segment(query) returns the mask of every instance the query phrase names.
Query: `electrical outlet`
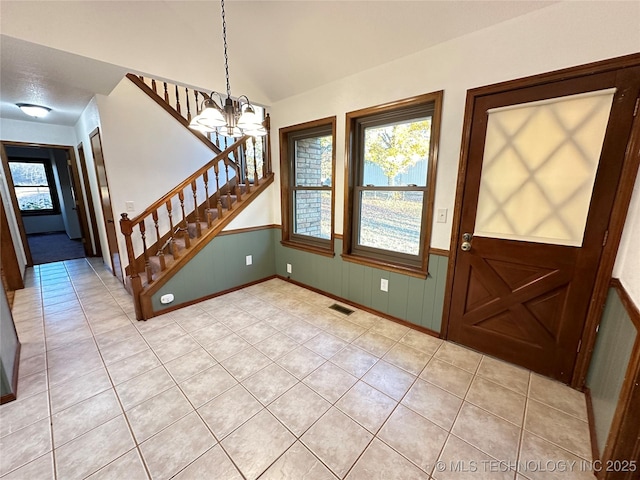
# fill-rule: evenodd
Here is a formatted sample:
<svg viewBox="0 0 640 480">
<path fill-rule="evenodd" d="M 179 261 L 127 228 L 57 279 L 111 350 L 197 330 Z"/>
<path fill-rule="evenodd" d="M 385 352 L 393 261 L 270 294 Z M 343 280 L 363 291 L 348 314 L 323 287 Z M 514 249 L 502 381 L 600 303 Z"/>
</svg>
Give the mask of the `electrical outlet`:
<svg viewBox="0 0 640 480">
<path fill-rule="evenodd" d="M 160 300 L 161 304 L 168 304 L 174 301 L 174 295 L 169 293 L 170 294 L 165 294 L 160 297 Z"/>
<path fill-rule="evenodd" d="M 252 265 L 252 255 L 247 255 L 246 258 L 246 264 L 247 266 Z"/>
<path fill-rule="evenodd" d="M 381 279 L 380 287 L 381 291 L 388 292 L 388 279 L 383 279 L 385 278 Z"/>
<path fill-rule="evenodd" d="M 125 204 L 125 208 L 127 212 L 133 212 L 135 211 L 134 202 L 132 201 L 126 201 Z"/>
<path fill-rule="evenodd" d="M 446 223 L 447 219 L 447 209 L 438 209 L 437 214 L 437 223 Z"/>
<path fill-rule="evenodd" d="M 286 265 L 286 269 L 287 273 L 291 274 L 292 272 L 292 265 L 288 263 Z"/>
</svg>

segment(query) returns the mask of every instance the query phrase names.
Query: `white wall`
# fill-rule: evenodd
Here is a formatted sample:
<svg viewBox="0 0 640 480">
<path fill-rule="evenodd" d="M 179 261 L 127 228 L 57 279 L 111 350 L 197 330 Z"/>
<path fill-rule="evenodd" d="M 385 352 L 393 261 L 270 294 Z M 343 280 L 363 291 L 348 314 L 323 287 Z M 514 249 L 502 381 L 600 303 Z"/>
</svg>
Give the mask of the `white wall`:
<svg viewBox="0 0 640 480">
<path fill-rule="evenodd" d="M 640 50 L 640 2 L 566 2 L 445 43 L 274 104 L 271 109 L 274 170 L 278 171 L 278 128 L 337 114 L 336 229 L 336 233 L 342 233 L 343 223 L 345 145 L 345 114 L 350 111 L 444 89 L 444 99 L 436 191 L 435 209 L 448 208 L 447 224 L 434 223 L 431 247 L 449 249 L 466 91 L 472 88 L 636 52 Z M 273 211 L 273 223 L 280 223 L 280 210 L 277 206 Z M 272 204 L 279 205 L 278 187 L 272 191 Z"/>
</svg>

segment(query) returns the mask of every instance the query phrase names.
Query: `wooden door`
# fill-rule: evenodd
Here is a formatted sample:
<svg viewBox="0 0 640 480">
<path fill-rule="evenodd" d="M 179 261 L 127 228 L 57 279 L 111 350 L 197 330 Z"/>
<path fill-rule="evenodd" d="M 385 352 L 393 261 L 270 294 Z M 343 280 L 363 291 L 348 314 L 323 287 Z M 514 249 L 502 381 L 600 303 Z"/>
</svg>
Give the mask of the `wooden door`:
<svg viewBox="0 0 640 480">
<path fill-rule="evenodd" d="M 102 209 L 104 218 L 109 251 L 110 265 L 108 265 L 111 269 L 112 273 L 122 281 L 123 281 L 115 226 L 109 190 L 99 129 L 97 129 L 90 134 L 90 139 L 96 173 L 101 200 Z"/>
<path fill-rule="evenodd" d="M 571 379 L 603 247 L 607 242 L 608 227 L 640 88 L 640 68 L 632 67 L 552 81 L 539 80 L 532 85 L 507 89 L 495 86 L 469 93 L 467 107 L 467 136 L 458 188 L 458 223 L 451 246 L 455 249 L 448 324 L 448 339 L 566 382 Z"/>
<path fill-rule="evenodd" d="M 87 209 L 87 220 L 90 226 L 93 236 L 94 243 L 92 247 L 93 249 L 93 256 L 97 257 L 102 256 L 99 233 L 97 226 L 97 218 L 95 212 L 93 200 L 88 175 L 88 171 L 84 151 L 84 147 L 82 143 L 80 143 L 77 148 L 79 157 L 83 183 L 85 195 L 86 195 Z"/>
<path fill-rule="evenodd" d="M 67 162 L 69 177 L 71 180 L 71 192 L 74 202 L 74 209 L 77 212 L 81 231 L 81 235 L 85 256 L 92 256 L 93 250 L 91 244 L 91 238 L 90 236 L 86 210 L 82 195 L 82 191 L 80 183 L 79 173 L 73 152 L 73 148 L 67 148 Z"/>
</svg>

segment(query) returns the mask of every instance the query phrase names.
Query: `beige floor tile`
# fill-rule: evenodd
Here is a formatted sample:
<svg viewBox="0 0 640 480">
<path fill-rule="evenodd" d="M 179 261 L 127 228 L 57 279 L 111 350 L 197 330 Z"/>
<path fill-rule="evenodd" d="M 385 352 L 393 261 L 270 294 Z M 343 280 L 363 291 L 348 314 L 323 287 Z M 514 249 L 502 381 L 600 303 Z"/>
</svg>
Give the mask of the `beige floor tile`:
<svg viewBox="0 0 640 480">
<path fill-rule="evenodd" d="M 306 447 L 311 451 L 340 478 L 344 477 L 370 442 L 373 437 L 369 432 L 335 408 L 331 408 L 328 412 L 309 429 L 301 438 Z"/>
<path fill-rule="evenodd" d="M 219 363 L 234 355 L 250 347 L 251 345 L 241 337 L 234 333 L 218 339 L 205 348 Z"/>
<path fill-rule="evenodd" d="M 297 323 L 302 320 L 291 312 L 298 311 L 296 310 L 291 309 L 291 310 L 284 312 L 280 315 L 267 318 L 264 321 L 278 330 L 282 332 L 288 327 Z"/>
<path fill-rule="evenodd" d="M 431 476 L 436 480 L 513 480 L 515 472 L 508 463 L 502 463 L 453 435 L 450 435 L 438 462 Z"/>
<path fill-rule="evenodd" d="M 147 480 L 148 476 L 137 448 L 133 449 L 128 452 L 107 465 L 88 477 L 87 480 L 120 480 L 125 478 L 128 480 Z"/>
<path fill-rule="evenodd" d="M 200 480 L 209 478 L 215 471 L 215 480 L 243 480 L 243 478 L 224 451 L 219 445 L 216 445 L 206 452 L 174 477 L 173 480 Z"/>
<path fill-rule="evenodd" d="M 286 354 L 298 347 L 299 344 L 294 340 L 281 332 L 278 332 L 266 339 L 261 341 L 254 346 L 256 348 L 271 359 L 276 360 Z"/>
<path fill-rule="evenodd" d="M 197 414 L 193 412 L 170 426 L 140 445 L 142 456 L 153 479 L 168 479 L 172 477 L 215 445 L 216 441 Z"/>
<path fill-rule="evenodd" d="M 42 456 L 2 477 L 3 480 L 55 480 L 53 458 L 53 453 L 50 452 Z"/>
<path fill-rule="evenodd" d="M 248 313 L 235 305 L 229 305 L 238 311 L 236 312 L 221 316 L 217 313 L 213 315 L 229 329 L 236 333 L 240 330 L 256 323 L 257 323 L 261 320 L 256 317 Z"/>
<path fill-rule="evenodd" d="M 98 347 L 102 349 L 121 342 L 131 337 L 140 337 L 140 334 L 134 325 L 130 323 L 129 325 L 125 325 L 116 329 L 96 335 L 95 339 Z"/>
<path fill-rule="evenodd" d="M 50 424 L 50 420 L 45 418 L 0 439 L 0 450 L 2 453 L 0 456 L 0 476 L 4 475 L 37 459 L 52 450 Z"/>
<path fill-rule="evenodd" d="M 353 345 L 355 345 L 378 357 L 381 357 L 396 344 L 396 341 L 374 332 L 370 330 L 353 341 Z"/>
<path fill-rule="evenodd" d="M 256 479 L 283 453 L 295 442 L 295 437 L 265 409 L 242 426 L 222 441 L 223 446 L 230 457 L 244 476 L 249 480 Z"/>
<path fill-rule="evenodd" d="M 217 365 L 191 377 L 180 384 L 180 387 L 194 407 L 198 408 L 239 383 L 225 370 L 219 365 Z"/>
<path fill-rule="evenodd" d="M 462 404 L 462 399 L 459 398 L 434 385 L 419 379 L 412 387 L 402 401 L 402 403 L 413 410 L 446 430 L 450 430 Z"/>
<path fill-rule="evenodd" d="M 335 403 L 338 399 L 356 383 L 358 379 L 330 362 L 326 362 L 306 377 L 303 381 L 304 383 L 322 396 L 331 403 Z"/>
<path fill-rule="evenodd" d="M 178 387 L 173 387 L 143 402 L 127 411 L 126 414 L 137 442 L 141 443 L 184 416 L 193 411 L 193 408 L 179 389 Z"/>
<path fill-rule="evenodd" d="M 184 329 L 174 322 L 147 332 L 142 332 L 142 334 L 149 345 L 153 348 L 155 348 L 162 344 L 180 336 L 186 333 Z"/>
<path fill-rule="evenodd" d="M 409 328 L 403 325 L 390 321 L 386 321 L 382 322 L 379 322 L 370 329 L 371 332 L 379 334 L 389 338 L 396 342 L 400 340 L 409 330 Z"/>
<path fill-rule="evenodd" d="M 520 428 L 465 401 L 451 431 L 456 436 L 498 460 L 514 463 L 517 459 L 517 454 L 519 446 Z"/>
<path fill-rule="evenodd" d="M 431 357 L 430 355 L 401 343 L 398 343 L 388 351 L 383 358 L 385 361 L 401 368 L 416 376 L 420 374 Z"/>
<path fill-rule="evenodd" d="M 296 384 L 298 380 L 277 364 L 273 363 L 258 372 L 244 381 L 243 385 L 265 406 L 269 404 Z"/>
<path fill-rule="evenodd" d="M 429 480 L 429 476 L 423 471 L 418 468 L 401 455 L 379 440 L 375 438 L 347 476 L 345 480 Z"/>
<path fill-rule="evenodd" d="M 81 340 L 92 338 L 93 333 L 86 321 L 82 324 L 78 325 L 71 330 L 47 336 L 46 348 L 49 351 L 72 344 Z"/>
<path fill-rule="evenodd" d="M 199 373 L 212 367 L 217 364 L 216 360 L 206 351 L 202 348 L 199 348 L 184 355 L 164 364 L 166 368 L 174 379 L 175 381 L 179 383 Z"/>
<path fill-rule="evenodd" d="M 67 382 L 50 387 L 50 400 L 52 413 L 54 414 L 69 407 L 79 402 L 111 388 L 112 386 L 106 371 L 102 368 L 85 375 L 77 377 Z"/>
<path fill-rule="evenodd" d="M 20 375 L 26 376 L 45 371 L 47 367 L 46 360 L 46 354 L 43 352 L 38 354 L 27 357 L 23 357 L 20 359 L 19 368 Z"/>
<path fill-rule="evenodd" d="M 121 415 L 98 427 L 76 438 L 70 442 L 56 449 L 55 453 L 57 477 L 68 479 L 83 478 L 95 472 L 133 448 L 134 443 L 123 415 Z"/>
<path fill-rule="evenodd" d="M 474 351 L 459 345 L 448 342 L 444 342 L 434 355 L 435 358 L 450 363 L 471 373 L 475 373 L 482 358 L 482 355 Z"/>
<path fill-rule="evenodd" d="M 531 480 L 591 480 L 595 478 L 589 462 L 545 440 L 525 431 L 522 438 L 522 445 L 517 470 Z"/>
<path fill-rule="evenodd" d="M 357 382 L 336 404 L 337 407 L 372 433 L 376 433 L 389 416 L 397 405 L 396 401 L 363 382 Z"/>
<path fill-rule="evenodd" d="M 326 332 L 338 337 L 347 342 L 351 342 L 366 332 L 366 328 L 351 322 L 343 318 L 339 318 L 338 321 L 335 321 L 330 325 L 325 328 Z"/>
<path fill-rule="evenodd" d="M 108 365 L 120 361 L 133 355 L 139 353 L 149 350 L 149 347 L 144 339 L 139 336 L 132 336 L 119 342 L 100 349 L 105 364 Z"/>
<path fill-rule="evenodd" d="M 180 309 L 171 313 L 176 323 L 180 325 L 186 332 L 192 332 L 218 322 L 213 316 L 201 309 L 194 311 L 190 311 L 187 309 Z"/>
<path fill-rule="evenodd" d="M 0 437 L 4 437 L 20 429 L 49 417 L 49 401 L 48 394 L 46 391 L 29 397 L 23 398 L 19 397 L 15 400 L 0 406 Z"/>
<path fill-rule="evenodd" d="M 324 358 L 303 346 L 300 346 L 277 360 L 277 363 L 299 379 L 302 379 L 325 362 Z"/>
<path fill-rule="evenodd" d="M 260 480 L 336 480 L 336 478 L 301 442 L 296 442 L 260 477 Z"/>
<path fill-rule="evenodd" d="M 201 347 L 201 345 L 193 339 L 189 333 L 175 338 L 152 349 L 161 361 L 162 362 L 168 362 Z"/>
<path fill-rule="evenodd" d="M 464 398 L 470 386 L 473 376 L 471 373 L 446 362 L 433 358 L 428 364 L 419 377 L 446 390 L 461 398 Z"/>
<path fill-rule="evenodd" d="M 126 314 L 122 313 L 108 318 L 89 322 L 92 330 L 95 335 L 108 332 L 131 324 L 131 320 Z"/>
<path fill-rule="evenodd" d="M 253 347 L 251 347 L 236 354 L 220 363 L 221 365 L 238 380 L 241 381 L 245 379 L 269 365 L 272 361 Z"/>
<path fill-rule="evenodd" d="M 222 439 L 259 412 L 264 408 L 243 386 L 239 385 L 222 394 L 198 409 L 200 415 L 214 434 L 218 440 Z"/>
<path fill-rule="evenodd" d="M 530 372 L 524 369 L 484 355 L 478 369 L 477 375 L 490 380 L 523 395 L 528 395 Z"/>
<path fill-rule="evenodd" d="M 19 377 L 17 389 L 17 397 L 23 399 L 44 391 L 47 391 L 48 387 L 47 374 L 45 370 L 37 373 L 26 376 L 21 375 L 22 372 L 19 372 Z"/>
<path fill-rule="evenodd" d="M 348 345 L 329 359 L 332 362 L 356 377 L 361 378 L 378 360 L 379 358 L 359 348 L 352 345 Z"/>
<path fill-rule="evenodd" d="M 57 413 L 52 416 L 52 422 L 54 445 L 57 448 L 62 445 L 106 422 L 122 414 L 122 410 L 113 389 L 109 389 L 98 394 Z"/>
<path fill-rule="evenodd" d="M 426 472 L 430 472 L 444 445 L 447 435 L 445 430 L 400 404 L 379 432 L 378 437 L 403 455 Z"/>
<path fill-rule="evenodd" d="M 577 418 L 538 402 L 532 399 L 528 399 L 524 429 L 563 448 L 580 457 L 586 459 L 591 459 L 591 447 L 588 423 Z"/>
<path fill-rule="evenodd" d="M 588 419 L 585 396 L 583 393 L 573 389 L 568 386 L 554 380 L 535 374 L 531 374 L 530 383 L 529 397 L 558 409 L 568 414 L 576 417 L 584 421 L 588 421 Z"/>
<path fill-rule="evenodd" d="M 162 365 L 122 383 L 115 387 L 116 391 L 125 410 L 126 411 L 154 396 L 174 386 L 175 382 Z"/>
<path fill-rule="evenodd" d="M 210 345 L 220 338 L 224 338 L 233 332 L 223 324 L 219 322 L 216 322 L 194 331 L 190 332 L 191 336 L 204 347 L 206 347 Z"/>
<path fill-rule="evenodd" d="M 307 321 L 300 320 L 292 322 L 281 331 L 288 336 L 292 338 L 299 343 L 303 343 L 319 334 L 321 331 L 319 328 L 306 322 Z"/>
<path fill-rule="evenodd" d="M 259 342 L 268 338 L 278 332 L 277 330 L 264 321 L 261 321 L 241 329 L 235 332 L 248 342 L 253 345 Z"/>
<path fill-rule="evenodd" d="M 416 377 L 401 369 L 381 360 L 373 367 L 372 367 L 362 379 L 364 381 L 375 388 L 398 401 L 403 397 L 415 380 Z"/>
<path fill-rule="evenodd" d="M 107 366 L 107 370 L 115 386 L 116 385 L 135 377 L 159 366 L 160 362 L 156 355 L 149 348 L 141 352 L 114 363 Z"/>
<path fill-rule="evenodd" d="M 275 401 L 267 408 L 298 438 L 317 420 L 330 408 L 331 404 L 304 384 L 299 383 L 285 393 Z"/>
<path fill-rule="evenodd" d="M 335 336 L 325 332 L 322 332 L 304 343 L 304 346 L 327 359 L 330 358 L 347 345 L 347 342 Z"/>
<path fill-rule="evenodd" d="M 526 400 L 526 397 L 481 377 L 476 376 L 473 381 L 465 399 L 465 400 L 509 421 L 519 426 L 523 424 Z"/>
</svg>

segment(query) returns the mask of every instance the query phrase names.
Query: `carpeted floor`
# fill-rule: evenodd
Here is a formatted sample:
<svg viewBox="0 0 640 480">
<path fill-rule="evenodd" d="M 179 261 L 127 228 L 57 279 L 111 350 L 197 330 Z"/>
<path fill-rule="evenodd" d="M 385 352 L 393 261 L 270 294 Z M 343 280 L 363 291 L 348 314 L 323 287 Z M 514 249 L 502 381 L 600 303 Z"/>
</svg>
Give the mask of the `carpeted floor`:
<svg viewBox="0 0 640 480">
<path fill-rule="evenodd" d="M 31 252 L 34 265 L 42 264 L 85 257 L 84 249 L 81 240 L 71 240 L 65 232 L 56 232 L 44 234 L 35 234 L 27 235 L 27 238 Z"/>
</svg>

